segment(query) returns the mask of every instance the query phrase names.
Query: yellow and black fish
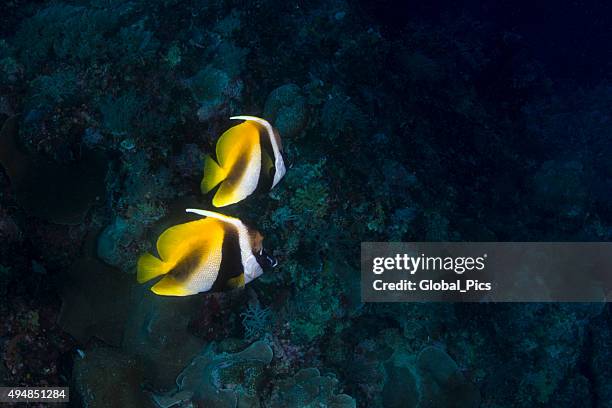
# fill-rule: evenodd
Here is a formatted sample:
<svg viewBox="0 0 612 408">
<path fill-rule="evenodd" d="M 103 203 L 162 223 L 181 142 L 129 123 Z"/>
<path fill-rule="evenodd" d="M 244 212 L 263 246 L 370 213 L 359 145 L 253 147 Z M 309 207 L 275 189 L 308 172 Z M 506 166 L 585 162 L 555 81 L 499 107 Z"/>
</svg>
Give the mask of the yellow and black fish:
<svg viewBox="0 0 612 408">
<path fill-rule="evenodd" d="M 201 192 L 206 194 L 220 184 L 213 198 L 212 202 L 215 207 L 223 207 L 243 200 L 257 190 L 267 191 L 273 188 L 285 174 L 286 170 L 282 154 L 282 146 L 279 135 L 266 120 L 251 116 L 234 116 L 230 118 L 246 121 L 229 129 L 221 135 L 216 146 L 216 161 L 209 155 L 205 156 L 204 173 L 201 183 Z"/>
<path fill-rule="evenodd" d="M 155 294 L 170 296 L 185 296 L 210 291 L 221 291 L 243 286 L 263 274 L 263 267 L 275 266 L 276 262 L 264 252 L 262 245 L 263 237 L 259 232 L 246 226 L 238 219 L 206 210 L 186 209 L 187 212 L 198 214 L 208 218 L 174 226 L 163 232 L 157 240 L 157 250 L 159 258 L 147 253 L 139 258 L 137 266 L 137 279 L 140 284 L 162 275 L 166 275 L 151 288 Z"/>
</svg>

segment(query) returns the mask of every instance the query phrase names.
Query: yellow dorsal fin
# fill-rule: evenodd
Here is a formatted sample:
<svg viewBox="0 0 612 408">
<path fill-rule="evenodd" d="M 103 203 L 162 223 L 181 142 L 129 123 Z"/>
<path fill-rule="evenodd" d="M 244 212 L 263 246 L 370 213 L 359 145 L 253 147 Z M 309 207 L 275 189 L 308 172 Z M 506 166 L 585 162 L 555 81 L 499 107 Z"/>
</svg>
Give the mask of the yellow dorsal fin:
<svg viewBox="0 0 612 408">
<path fill-rule="evenodd" d="M 162 260 L 173 266 L 184 257 L 202 240 L 211 241 L 211 245 L 221 245 L 223 240 L 223 227 L 218 220 L 211 218 L 207 218 L 174 226 L 164 231 L 157 240 L 157 250 Z"/>
<path fill-rule="evenodd" d="M 232 127 L 223 133 L 219 139 L 216 146 L 216 153 L 218 162 L 221 167 L 225 169 L 230 169 L 236 162 L 244 152 L 250 150 L 250 145 L 259 143 L 259 129 L 253 122 L 245 122 Z"/>
</svg>

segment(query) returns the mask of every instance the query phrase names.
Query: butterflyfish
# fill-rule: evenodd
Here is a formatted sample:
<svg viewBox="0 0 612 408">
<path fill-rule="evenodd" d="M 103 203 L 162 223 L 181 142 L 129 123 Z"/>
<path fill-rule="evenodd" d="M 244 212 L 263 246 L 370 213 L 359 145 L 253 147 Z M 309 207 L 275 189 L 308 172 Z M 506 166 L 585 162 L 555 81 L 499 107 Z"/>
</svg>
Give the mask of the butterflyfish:
<svg viewBox="0 0 612 408">
<path fill-rule="evenodd" d="M 204 172 L 200 187 L 203 194 L 206 194 L 219 185 L 211 203 L 216 207 L 223 207 L 243 200 L 257 190 L 262 191 L 268 191 L 275 187 L 285 174 L 286 170 L 282 154 L 282 146 L 279 134 L 268 121 L 254 116 L 232 116 L 231 120 L 244 120 L 244 122 L 232 127 L 223 133 L 216 144 L 216 160 L 209 155 L 204 158 Z"/>
<path fill-rule="evenodd" d="M 151 290 L 158 295 L 171 296 L 186 296 L 204 292 L 216 292 L 241 287 L 260 276 L 265 268 L 277 265 L 276 261 L 263 250 L 263 237 L 260 232 L 247 226 L 239 219 L 210 211 L 187 208 L 186 212 L 201 215 L 206 218 L 173 226 L 164 231 L 158 238 L 156 246 L 159 258 L 147 252 L 139 258 L 137 265 L 137 281 L 143 283 L 163 275 L 162 279 L 152 286 Z"/>
</svg>

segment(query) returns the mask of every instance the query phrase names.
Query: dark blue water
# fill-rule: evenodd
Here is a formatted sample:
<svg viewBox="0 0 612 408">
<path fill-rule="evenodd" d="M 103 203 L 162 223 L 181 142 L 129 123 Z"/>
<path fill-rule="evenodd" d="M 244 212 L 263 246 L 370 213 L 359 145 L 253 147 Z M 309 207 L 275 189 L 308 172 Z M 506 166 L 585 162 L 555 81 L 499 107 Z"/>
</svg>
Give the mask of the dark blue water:
<svg viewBox="0 0 612 408">
<path fill-rule="evenodd" d="M 37 1 L 13 0 L 2 3 L 0 19 L 0 385 L 70 387 L 70 406 L 174 407 L 609 407 L 612 400 L 612 318 L 607 303 L 362 303 L 360 296 L 360 243 L 368 241 L 610 241 L 612 237 L 612 52 L 611 3 L 600 1 L 548 2 L 496 1 L 259 1 L 95 0 Z M 164 258 L 156 249 L 157 238 L 168 228 L 200 219 L 185 208 L 218 211 L 238 219 L 263 236 L 263 246 L 279 265 L 235 291 L 218 282 L 219 292 L 180 297 L 157 295 L 136 280 L 138 258 L 146 252 Z M 205 155 L 215 156 L 220 135 L 235 124 L 232 115 L 253 115 L 267 119 L 281 135 L 286 175 L 271 191 L 269 181 L 237 203 L 218 209 L 211 202 L 217 190 L 201 194 Z M 244 267 L 235 250 L 224 247 L 224 274 L 231 276 Z"/>
</svg>

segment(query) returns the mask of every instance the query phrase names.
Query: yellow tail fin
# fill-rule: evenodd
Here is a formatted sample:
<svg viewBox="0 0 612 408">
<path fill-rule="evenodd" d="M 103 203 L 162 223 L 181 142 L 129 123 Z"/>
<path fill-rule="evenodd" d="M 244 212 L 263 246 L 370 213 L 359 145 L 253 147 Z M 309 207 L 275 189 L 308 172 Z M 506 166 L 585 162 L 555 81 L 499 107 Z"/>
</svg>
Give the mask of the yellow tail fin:
<svg viewBox="0 0 612 408">
<path fill-rule="evenodd" d="M 169 271 L 171 266 L 154 256 L 148 253 L 144 253 L 138 260 L 137 265 L 137 280 L 139 283 L 143 283 L 166 273 Z"/>
<path fill-rule="evenodd" d="M 227 172 L 223 169 L 207 154 L 205 158 L 204 168 L 204 172 L 200 187 L 203 194 L 205 194 L 210 191 L 227 177 Z"/>
</svg>

